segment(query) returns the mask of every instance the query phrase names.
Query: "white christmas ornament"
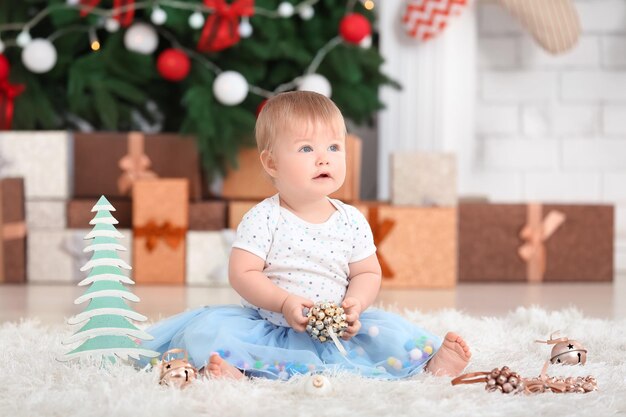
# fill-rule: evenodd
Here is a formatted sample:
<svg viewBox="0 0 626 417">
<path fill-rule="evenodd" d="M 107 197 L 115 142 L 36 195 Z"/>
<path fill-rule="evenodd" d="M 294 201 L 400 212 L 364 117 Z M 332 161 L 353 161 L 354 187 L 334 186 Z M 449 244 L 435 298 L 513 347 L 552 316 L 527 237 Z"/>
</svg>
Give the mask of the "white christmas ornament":
<svg viewBox="0 0 626 417">
<path fill-rule="evenodd" d="M 188 22 L 189 26 L 194 29 L 200 29 L 203 25 L 205 20 L 203 14 L 197 11 L 190 15 Z"/>
<path fill-rule="evenodd" d="M 232 106 L 237 105 L 244 101 L 248 93 L 248 85 L 246 79 L 239 73 L 235 71 L 226 71 L 219 74 L 216 78 L 213 85 L 213 92 L 215 96 L 222 104 Z"/>
<path fill-rule="evenodd" d="M 298 12 L 301 19 L 306 20 L 310 20 L 314 15 L 314 10 L 312 6 L 310 5 L 305 5 L 301 7 L 300 7 Z"/>
<path fill-rule="evenodd" d="M 66 3 L 68 5 L 69 5 L 73 6 L 78 5 L 80 0 L 67 0 Z"/>
<path fill-rule="evenodd" d="M 118 31 L 120 27 L 120 23 L 115 19 L 111 18 L 107 18 L 104 23 L 105 28 L 109 33 L 113 33 Z"/>
<path fill-rule="evenodd" d="M 51 70 L 55 65 L 57 61 L 57 52 L 53 44 L 48 39 L 38 38 L 33 40 L 25 46 L 22 52 L 21 58 L 24 65 L 28 70 L 34 73 L 45 73 Z"/>
<path fill-rule="evenodd" d="M 306 394 L 313 395 L 324 395 L 329 394 L 332 390 L 332 386 L 329 379 L 322 375 L 317 374 L 306 377 L 304 381 L 304 390 Z"/>
<path fill-rule="evenodd" d="M 279 5 L 278 10 L 278 14 L 282 17 L 287 18 L 291 17 L 294 13 L 294 7 L 291 3 L 285 2 L 283 2 Z"/>
<path fill-rule="evenodd" d="M 30 34 L 27 30 L 23 30 L 16 38 L 16 44 L 22 48 L 29 44 L 31 42 L 32 38 Z"/>
<path fill-rule="evenodd" d="M 372 39 L 371 35 L 367 35 L 359 44 L 359 46 L 364 49 L 369 49 L 372 45 Z"/>
<path fill-rule="evenodd" d="M 3 53 L 5 49 L 5 45 L 0 38 L 0 54 L 2 54 Z"/>
<path fill-rule="evenodd" d="M 166 22 L 167 18 L 167 15 L 165 11 L 159 7 L 155 7 L 152 12 L 151 15 L 151 21 L 156 25 L 162 25 Z"/>
<path fill-rule="evenodd" d="M 144 23 L 134 23 L 126 32 L 124 36 L 124 43 L 127 49 L 131 51 L 147 55 L 152 54 L 156 49 L 158 45 L 158 37 L 156 32 L 152 26 Z"/>
<path fill-rule="evenodd" d="M 246 18 L 242 18 L 238 28 L 240 36 L 243 38 L 247 38 L 251 36 L 253 32 L 253 28 L 249 21 L 250 20 Z"/>
<path fill-rule="evenodd" d="M 303 91 L 311 91 L 316 92 L 330 98 L 332 93 L 332 88 L 330 82 L 323 76 L 319 74 L 310 74 L 304 76 L 301 78 L 298 86 L 298 90 Z"/>
</svg>

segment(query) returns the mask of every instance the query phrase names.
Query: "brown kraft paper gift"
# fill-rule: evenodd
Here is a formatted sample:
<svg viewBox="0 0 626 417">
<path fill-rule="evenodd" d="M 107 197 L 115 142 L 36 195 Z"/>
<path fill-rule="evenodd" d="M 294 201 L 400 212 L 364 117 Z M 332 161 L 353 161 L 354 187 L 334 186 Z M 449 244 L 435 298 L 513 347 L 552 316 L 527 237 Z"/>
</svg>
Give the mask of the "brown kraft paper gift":
<svg viewBox="0 0 626 417">
<path fill-rule="evenodd" d="M 74 135 L 74 198 L 99 198 L 100 194 L 111 198 L 130 197 L 133 181 L 148 178 L 185 178 L 189 180 L 189 189 L 188 194 L 193 201 L 201 200 L 202 188 L 200 161 L 196 143 L 193 138 L 170 134 L 145 135 L 139 132 L 127 133 L 95 133 Z"/>
<path fill-rule="evenodd" d="M 230 169 L 225 176 L 222 191 L 222 196 L 227 199 L 236 200 L 262 200 L 277 193 L 277 191 L 272 184 L 270 178 L 263 168 L 259 158 L 259 154 L 257 148 L 242 148 L 238 155 L 238 162 L 239 166 L 237 170 Z M 347 202 L 359 200 L 361 169 L 362 141 L 358 137 L 349 134 L 346 138 L 346 178 L 341 188 L 329 196 Z"/>
<path fill-rule="evenodd" d="M 133 274 L 136 284 L 183 284 L 185 280 L 186 243 L 185 238 L 188 227 L 188 181 L 184 179 L 155 179 L 151 180 L 137 180 L 133 186 Z"/>
<path fill-rule="evenodd" d="M 525 282 L 606 281 L 613 280 L 613 255 L 614 209 L 611 205 L 525 204 L 501 204 L 467 203 L 460 205 L 460 237 L 459 281 L 468 282 L 505 281 Z"/>
<path fill-rule="evenodd" d="M 457 209 L 453 207 L 445 208 L 434 207 L 396 206 L 373 202 L 354 204 L 367 218 L 374 236 L 374 242 L 377 247 L 377 255 L 383 272 L 382 287 L 387 288 L 447 288 L 454 287 L 456 283 L 457 259 Z"/>
<path fill-rule="evenodd" d="M 24 182 L 23 178 L 6 178 L 0 180 L 0 283 L 24 283 L 26 280 L 26 231 L 25 214 L 24 191 Z"/>
</svg>

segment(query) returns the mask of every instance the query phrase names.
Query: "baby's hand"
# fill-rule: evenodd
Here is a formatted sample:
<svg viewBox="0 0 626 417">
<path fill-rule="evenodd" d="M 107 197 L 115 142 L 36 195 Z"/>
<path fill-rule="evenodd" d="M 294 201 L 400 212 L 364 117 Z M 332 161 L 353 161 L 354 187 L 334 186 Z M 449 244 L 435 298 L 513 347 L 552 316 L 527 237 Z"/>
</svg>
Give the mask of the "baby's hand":
<svg viewBox="0 0 626 417">
<path fill-rule="evenodd" d="M 344 299 L 341 305 L 343 307 L 346 314 L 346 320 L 349 326 L 345 331 L 342 337 L 344 340 L 348 340 L 357 334 L 361 327 L 361 323 L 359 319 L 360 315 L 362 311 L 362 307 L 361 302 L 356 298 L 352 297 L 348 297 Z"/>
<path fill-rule="evenodd" d="M 296 332 L 304 332 L 308 319 L 303 313 L 304 308 L 311 308 L 315 304 L 310 300 L 293 294 L 289 294 L 283 303 L 281 311 L 287 322 Z"/>
</svg>

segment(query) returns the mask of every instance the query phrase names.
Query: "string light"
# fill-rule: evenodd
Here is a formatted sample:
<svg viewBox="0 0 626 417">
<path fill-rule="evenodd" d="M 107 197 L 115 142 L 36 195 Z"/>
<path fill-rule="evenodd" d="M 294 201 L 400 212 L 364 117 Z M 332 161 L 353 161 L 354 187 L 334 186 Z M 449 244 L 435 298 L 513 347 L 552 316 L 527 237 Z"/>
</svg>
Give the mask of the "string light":
<svg viewBox="0 0 626 417">
<path fill-rule="evenodd" d="M 367 10 L 373 10 L 375 6 L 375 4 L 373 0 L 365 0 L 363 3 L 364 8 Z"/>
<path fill-rule="evenodd" d="M 101 46 L 96 33 L 95 28 L 91 27 L 89 30 L 89 32 L 90 46 L 93 51 L 97 51 L 99 50 Z"/>
</svg>

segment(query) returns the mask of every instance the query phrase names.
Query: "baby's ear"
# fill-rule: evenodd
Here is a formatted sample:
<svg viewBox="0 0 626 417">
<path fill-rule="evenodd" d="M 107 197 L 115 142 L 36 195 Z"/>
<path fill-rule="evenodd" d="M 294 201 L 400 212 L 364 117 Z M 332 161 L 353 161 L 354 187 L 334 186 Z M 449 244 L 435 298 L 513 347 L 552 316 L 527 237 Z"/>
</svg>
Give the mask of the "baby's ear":
<svg viewBox="0 0 626 417">
<path fill-rule="evenodd" d="M 272 155 L 270 151 L 266 150 L 261 152 L 260 157 L 261 162 L 266 172 L 274 179 L 277 175 L 277 167 L 275 159 Z"/>
</svg>

